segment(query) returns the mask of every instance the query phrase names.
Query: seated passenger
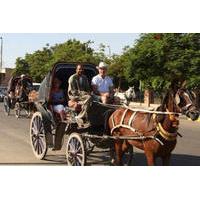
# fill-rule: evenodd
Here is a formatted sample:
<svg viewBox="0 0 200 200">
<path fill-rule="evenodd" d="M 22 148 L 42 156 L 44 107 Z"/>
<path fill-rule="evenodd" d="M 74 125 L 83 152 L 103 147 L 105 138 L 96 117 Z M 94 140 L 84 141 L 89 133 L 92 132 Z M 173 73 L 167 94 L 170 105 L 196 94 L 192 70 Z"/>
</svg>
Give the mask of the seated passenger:
<svg viewBox="0 0 200 200">
<path fill-rule="evenodd" d="M 99 74 L 94 77 L 93 76 L 92 83 L 92 87 L 94 94 L 94 99 L 98 101 L 99 100 L 103 103 L 107 104 L 108 103 L 112 103 L 113 101 L 114 96 L 113 83 L 112 79 L 108 76 L 106 75 L 107 73 L 107 69 L 108 65 L 103 62 L 100 62 L 98 67 L 99 73 Z"/>
<path fill-rule="evenodd" d="M 68 95 L 71 102 L 68 102 L 72 104 L 73 104 L 72 102 L 76 102 L 81 105 L 81 111 L 76 118 L 80 123 L 83 123 L 83 120 L 87 120 L 86 121 L 85 123 L 89 123 L 88 120 L 87 112 L 89 108 L 91 100 L 90 89 L 87 77 L 84 75 L 83 74 L 83 70 L 84 72 L 83 66 L 80 64 L 79 63 L 76 67 L 76 73 L 71 76 L 68 81 Z"/>
<path fill-rule="evenodd" d="M 64 121 L 66 117 L 65 112 L 64 104 L 65 102 L 65 98 L 63 90 L 60 88 L 61 82 L 58 78 L 56 78 L 53 80 L 52 89 L 50 95 L 50 103 L 52 106 L 53 111 L 59 114 L 62 122 L 63 121 Z"/>
</svg>

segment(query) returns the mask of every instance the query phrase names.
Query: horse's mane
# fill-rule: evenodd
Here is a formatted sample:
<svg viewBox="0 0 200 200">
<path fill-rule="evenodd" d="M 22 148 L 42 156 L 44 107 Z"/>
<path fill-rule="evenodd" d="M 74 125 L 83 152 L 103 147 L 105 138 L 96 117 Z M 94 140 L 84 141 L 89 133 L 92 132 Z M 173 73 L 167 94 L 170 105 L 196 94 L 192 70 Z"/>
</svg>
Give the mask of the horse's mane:
<svg viewBox="0 0 200 200">
<path fill-rule="evenodd" d="M 161 105 L 155 110 L 165 112 L 168 105 L 169 100 L 172 96 L 172 91 L 170 90 L 168 90 L 165 94 L 163 99 L 162 100 Z M 163 114 L 159 115 L 158 115 L 157 119 L 160 123 L 161 122 L 164 120 L 165 115 L 161 115 Z"/>
<path fill-rule="evenodd" d="M 165 95 L 163 99 L 162 100 L 161 105 L 159 107 L 159 111 L 166 111 L 167 104 L 168 104 L 170 99 L 171 99 L 173 95 L 173 91 L 172 90 L 168 90 Z"/>
</svg>

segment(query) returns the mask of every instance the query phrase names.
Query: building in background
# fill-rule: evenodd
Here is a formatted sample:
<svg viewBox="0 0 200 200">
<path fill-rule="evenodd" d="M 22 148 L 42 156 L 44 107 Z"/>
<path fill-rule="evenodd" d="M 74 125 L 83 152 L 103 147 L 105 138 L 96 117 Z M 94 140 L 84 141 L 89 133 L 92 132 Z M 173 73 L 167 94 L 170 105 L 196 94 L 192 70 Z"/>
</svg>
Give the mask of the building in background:
<svg viewBox="0 0 200 200">
<path fill-rule="evenodd" d="M 14 69 L 12 68 L 2 68 L 0 71 L 0 87 L 7 87 L 8 83 L 8 82 L 10 79 L 12 75 Z"/>
</svg>

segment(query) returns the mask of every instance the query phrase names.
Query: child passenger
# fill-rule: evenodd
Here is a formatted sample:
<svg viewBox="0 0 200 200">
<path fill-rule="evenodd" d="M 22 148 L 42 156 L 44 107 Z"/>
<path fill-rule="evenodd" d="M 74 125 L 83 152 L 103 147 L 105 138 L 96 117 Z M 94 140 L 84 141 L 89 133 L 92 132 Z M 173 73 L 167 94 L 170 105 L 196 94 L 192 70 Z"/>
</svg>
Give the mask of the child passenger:
<svg viewBox="0 0 200 200">
<path fill-rule="evenodd" d="M 65 98 L 63 90 L 60 88 L 61 84 L 61 81 L 57 78 L 56 77 L 53 81 L 51 93 L 50 98 L 50 102 L 52 106 L 54 112 L 58 113 L 60 115 L 61 121 L 64 121 L 66 117 L 64 105 L 65 101 Z"/>
</svg>

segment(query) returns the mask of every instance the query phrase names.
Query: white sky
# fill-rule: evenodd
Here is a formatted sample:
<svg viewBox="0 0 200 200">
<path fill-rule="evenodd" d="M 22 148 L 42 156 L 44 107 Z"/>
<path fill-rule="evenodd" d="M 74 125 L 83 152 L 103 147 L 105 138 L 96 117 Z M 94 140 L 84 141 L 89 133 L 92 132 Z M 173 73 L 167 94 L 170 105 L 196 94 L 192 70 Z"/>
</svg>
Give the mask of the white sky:
<svg viewBox="0 0 200 200">
<path fill-rule="evenodd" d="M 24 57 L 26 53 L 31 53 L 39 49 L 42 49 L 48 42 L 51 46 L 57 43 L 62 43 L 70 39 L 74 38 L 84 42 L 90 40 L 94 41 L 94 44 L 90 45 L 96 50 L 98 50 L 99 44 L 102 43 L 110 46 L 111 50 L 111 54 L 120 54 L 124 46 L 128 45 L 133 46 L 135 39 L 139 37 L 139 34 L 133 33 L 4 33 L 0 34 L 3 38 L 3 67 L 15 67 L 15 61 L 17 57 Z M 107 55 L 109 52 L 108 48 L 106 48 Z"/>
</svg>

